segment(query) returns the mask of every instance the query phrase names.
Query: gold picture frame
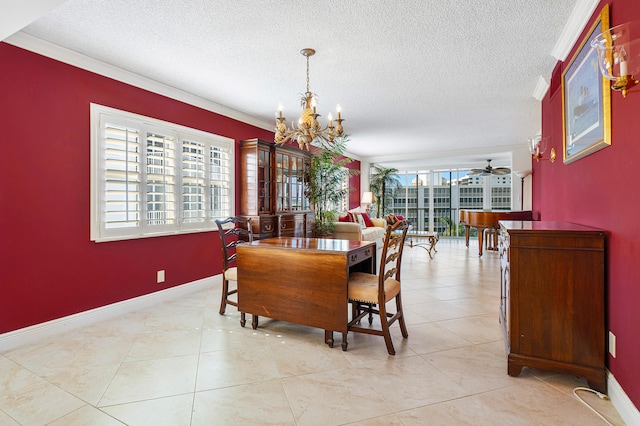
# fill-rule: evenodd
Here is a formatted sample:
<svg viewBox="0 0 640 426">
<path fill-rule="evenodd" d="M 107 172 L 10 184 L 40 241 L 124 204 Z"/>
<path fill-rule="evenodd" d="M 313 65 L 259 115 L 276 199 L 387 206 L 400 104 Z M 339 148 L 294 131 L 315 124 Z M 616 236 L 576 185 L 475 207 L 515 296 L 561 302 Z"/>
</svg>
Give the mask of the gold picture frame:
<svg viewBox="0 0 640 426">
<path fill-rule="evenodd" d="M 591 41 L 599 34 L 609 29 L 609 5 L 606 3 L 572 58 L 563 72 L 561 81 L 562 91 L 562 112 L 564 164 L 568 164 L 611 145 L 610 126 L 611 121 L 609 80 L 602 75 L 599 70 L 597 53 L 590 45 Z"/>
</svg>

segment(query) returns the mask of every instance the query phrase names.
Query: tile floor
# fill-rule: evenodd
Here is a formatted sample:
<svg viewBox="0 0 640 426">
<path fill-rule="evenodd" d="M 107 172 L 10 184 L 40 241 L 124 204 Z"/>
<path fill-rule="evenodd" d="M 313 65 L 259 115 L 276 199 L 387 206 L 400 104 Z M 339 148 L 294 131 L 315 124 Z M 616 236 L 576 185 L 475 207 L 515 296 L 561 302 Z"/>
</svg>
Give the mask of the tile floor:
<svg viewBox="0 0 640 426">
<path fill-rule="evenodd" d="M 503 338 L 498 320 L 499 286 L 499 257 L 494 251 L 477 257 L 477 245 L 467 249 L 461 241 L 441 239 L 433 261 L 421 247 L 406 248 L 403 263 L 403 297 L 410 338 L 403 340 L 396 324 L 393 329 L 397 356 L 388 356 L 382 337 L 350 334 L 348 352 L 323 345 L 323 331 L 262 318 L 258 330 L 239 327 L 239 313 L 232 306 L 224 317 L 218 314 L 220 282 L 208 290 L 56 336 L 0 354 L 0 425 L 268 425 L 365 425 L 513 425 L 602 425 L 607 424 L 572 395 L 574 387 L 586 385 L 580 378 L 525 369 L 519 378 L 508 377 Z M 614 425 L 624 424 L 612 404 L 581 390 L 580 394 Z"/>
</svg>

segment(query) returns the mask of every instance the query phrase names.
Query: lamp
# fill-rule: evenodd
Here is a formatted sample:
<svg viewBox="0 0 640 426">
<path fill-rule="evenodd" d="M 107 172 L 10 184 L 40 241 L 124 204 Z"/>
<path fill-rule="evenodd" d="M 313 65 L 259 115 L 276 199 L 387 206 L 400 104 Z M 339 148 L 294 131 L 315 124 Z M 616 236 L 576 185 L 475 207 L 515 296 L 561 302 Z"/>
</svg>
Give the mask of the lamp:
<svg viewBox="0 0 640 426">
<path fill-rule="evenodd" d="M 514 174 L 521 179 L 521 208 L 521 212 L 523 209 L 523 205 L 524 185 L 524 179 L 533 172 L 529 171 L 514 171 Z"/>
<path fill-rule="evenodd" d="M 614 27 L 596 36 L 591 43 L 591 47 L 596 50 L 598 57 L 598 62 L 600 70 L 603 76 L 613 81 L 611 88 L 622 92 L 623 97 L 626 97 L 627 91 L 639 82 L 634 76 L 638 76 L 640 72 L 640 26 L 635 22 L 629 22 Z"/>
<path fill-rule="evenodd" d="M 310 48 L 305 48 L 299 52 L 306 57 L 307 84 L 305 93 L 301 95 L 300 101 L 302 108 L 302 113 L 296 126 L 292 123 L 291 127 L 287 129 L 286 119 L 282 114 L 282 106 L 279 107 L 279 111 L 276 115 L 275 138 L 275 144 L 283 144 L 289 140 L 296 140 L 300 148 L 308 151 L 312 142 L 319 138 L 324 142 L 332 143 L 334 138 L 343 136 L 343 130 L 340 105 L 337 106 L 337 118 L 334 125 L 334 121 L 329 113 L 328 117 L 329 123 L 326 127 L 322 128 L 317 120 L 320 115 L 316 113 L 316 103 L 315 99 L 316 95 L 309 90 L 309 57 L 315 55 L 315 50 Z"/>
<path fill-rule="evenodd" d="M 370 204 L 374 202 L 374 197 L 372 192 L 364 192 L 362 198 L 361 203 L 364 204 Z"/>
<path fill-rule="evenodd" d="M 543 155 L 546 151 L 548 144 L 549 138 L 537 135 L 529 138 L 529 149 L 532 156 L 536 161 L 545 160 L 549 160 L 552 164 L 556 159 L 556 154 L 555 147 L 551 149 L 549 158 L 543 158 Z"/>
<path fill-rule="evenodd" d="M 361 203 L 361 205 L 366 205 L 366 209 L 367 213 L 369 211 L 369 207 L 374 201 L 374 197 L 372 192 L 364 192 L 362 196 Z"/>
</svg>

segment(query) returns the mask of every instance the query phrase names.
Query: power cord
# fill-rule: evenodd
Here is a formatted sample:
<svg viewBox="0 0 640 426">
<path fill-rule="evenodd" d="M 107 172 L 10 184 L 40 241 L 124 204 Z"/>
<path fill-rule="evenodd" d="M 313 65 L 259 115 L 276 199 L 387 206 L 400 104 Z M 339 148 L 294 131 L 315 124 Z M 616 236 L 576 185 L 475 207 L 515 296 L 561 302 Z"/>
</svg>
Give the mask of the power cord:
<svg viewBox="0 0 640 426">
<path fill-rule="evenodd" d="M 578 395 L 577 391 L 586 391 L 591 392 L 597 395 L 600 399 L 605 400 L 609 400 L 609 397 L 607 395 L 593 389 L 586 387 L 577 387 L 572 390 L 577 399 L 581 402 L 602 419 L 608 426 L 613 426 L 606 418 L 591 406 L 583 399 Z"/>
</svg>

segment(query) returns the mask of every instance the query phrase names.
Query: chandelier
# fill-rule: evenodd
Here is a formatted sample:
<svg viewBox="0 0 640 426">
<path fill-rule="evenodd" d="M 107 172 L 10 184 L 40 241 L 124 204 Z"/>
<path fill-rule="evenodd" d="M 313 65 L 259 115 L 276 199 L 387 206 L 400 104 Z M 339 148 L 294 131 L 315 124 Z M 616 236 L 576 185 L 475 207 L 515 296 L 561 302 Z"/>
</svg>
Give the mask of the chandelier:
<svg viewBox="0 0 640 426">
<path fill-rule="evenodd" d="M 340 106 L 337 106 L 337 118 L 334 122 L 330 113 L 328 117 L 329 124 L 322 129 L 317 119 L 321 115 L 316 113 L 316 103 L 315 99 L 316 95 L 309 90 L 309 57 L 315 55 L 315 50 L 310 48 L 305 48 L 299 52 L 306 57 L 306 73 L 307 81 L 306 92 L 301 95 L 300 101 L 302 109 L 302 113 L 299 118 L 296 127 L 293 122 L 290 128 L 287 128 L 286 119 L 282 114 L 282 106 L 280 106 L 279 111 L 276 115 L 275 138 L 275 144 L 283 144 L 289 140 L 296 140 L 300 148 L 308 151 L 312 143 L 316 143 L 321 146 L 333 143 L 335 138 L 343 137 L 343 130 Z"/>
</svg>

